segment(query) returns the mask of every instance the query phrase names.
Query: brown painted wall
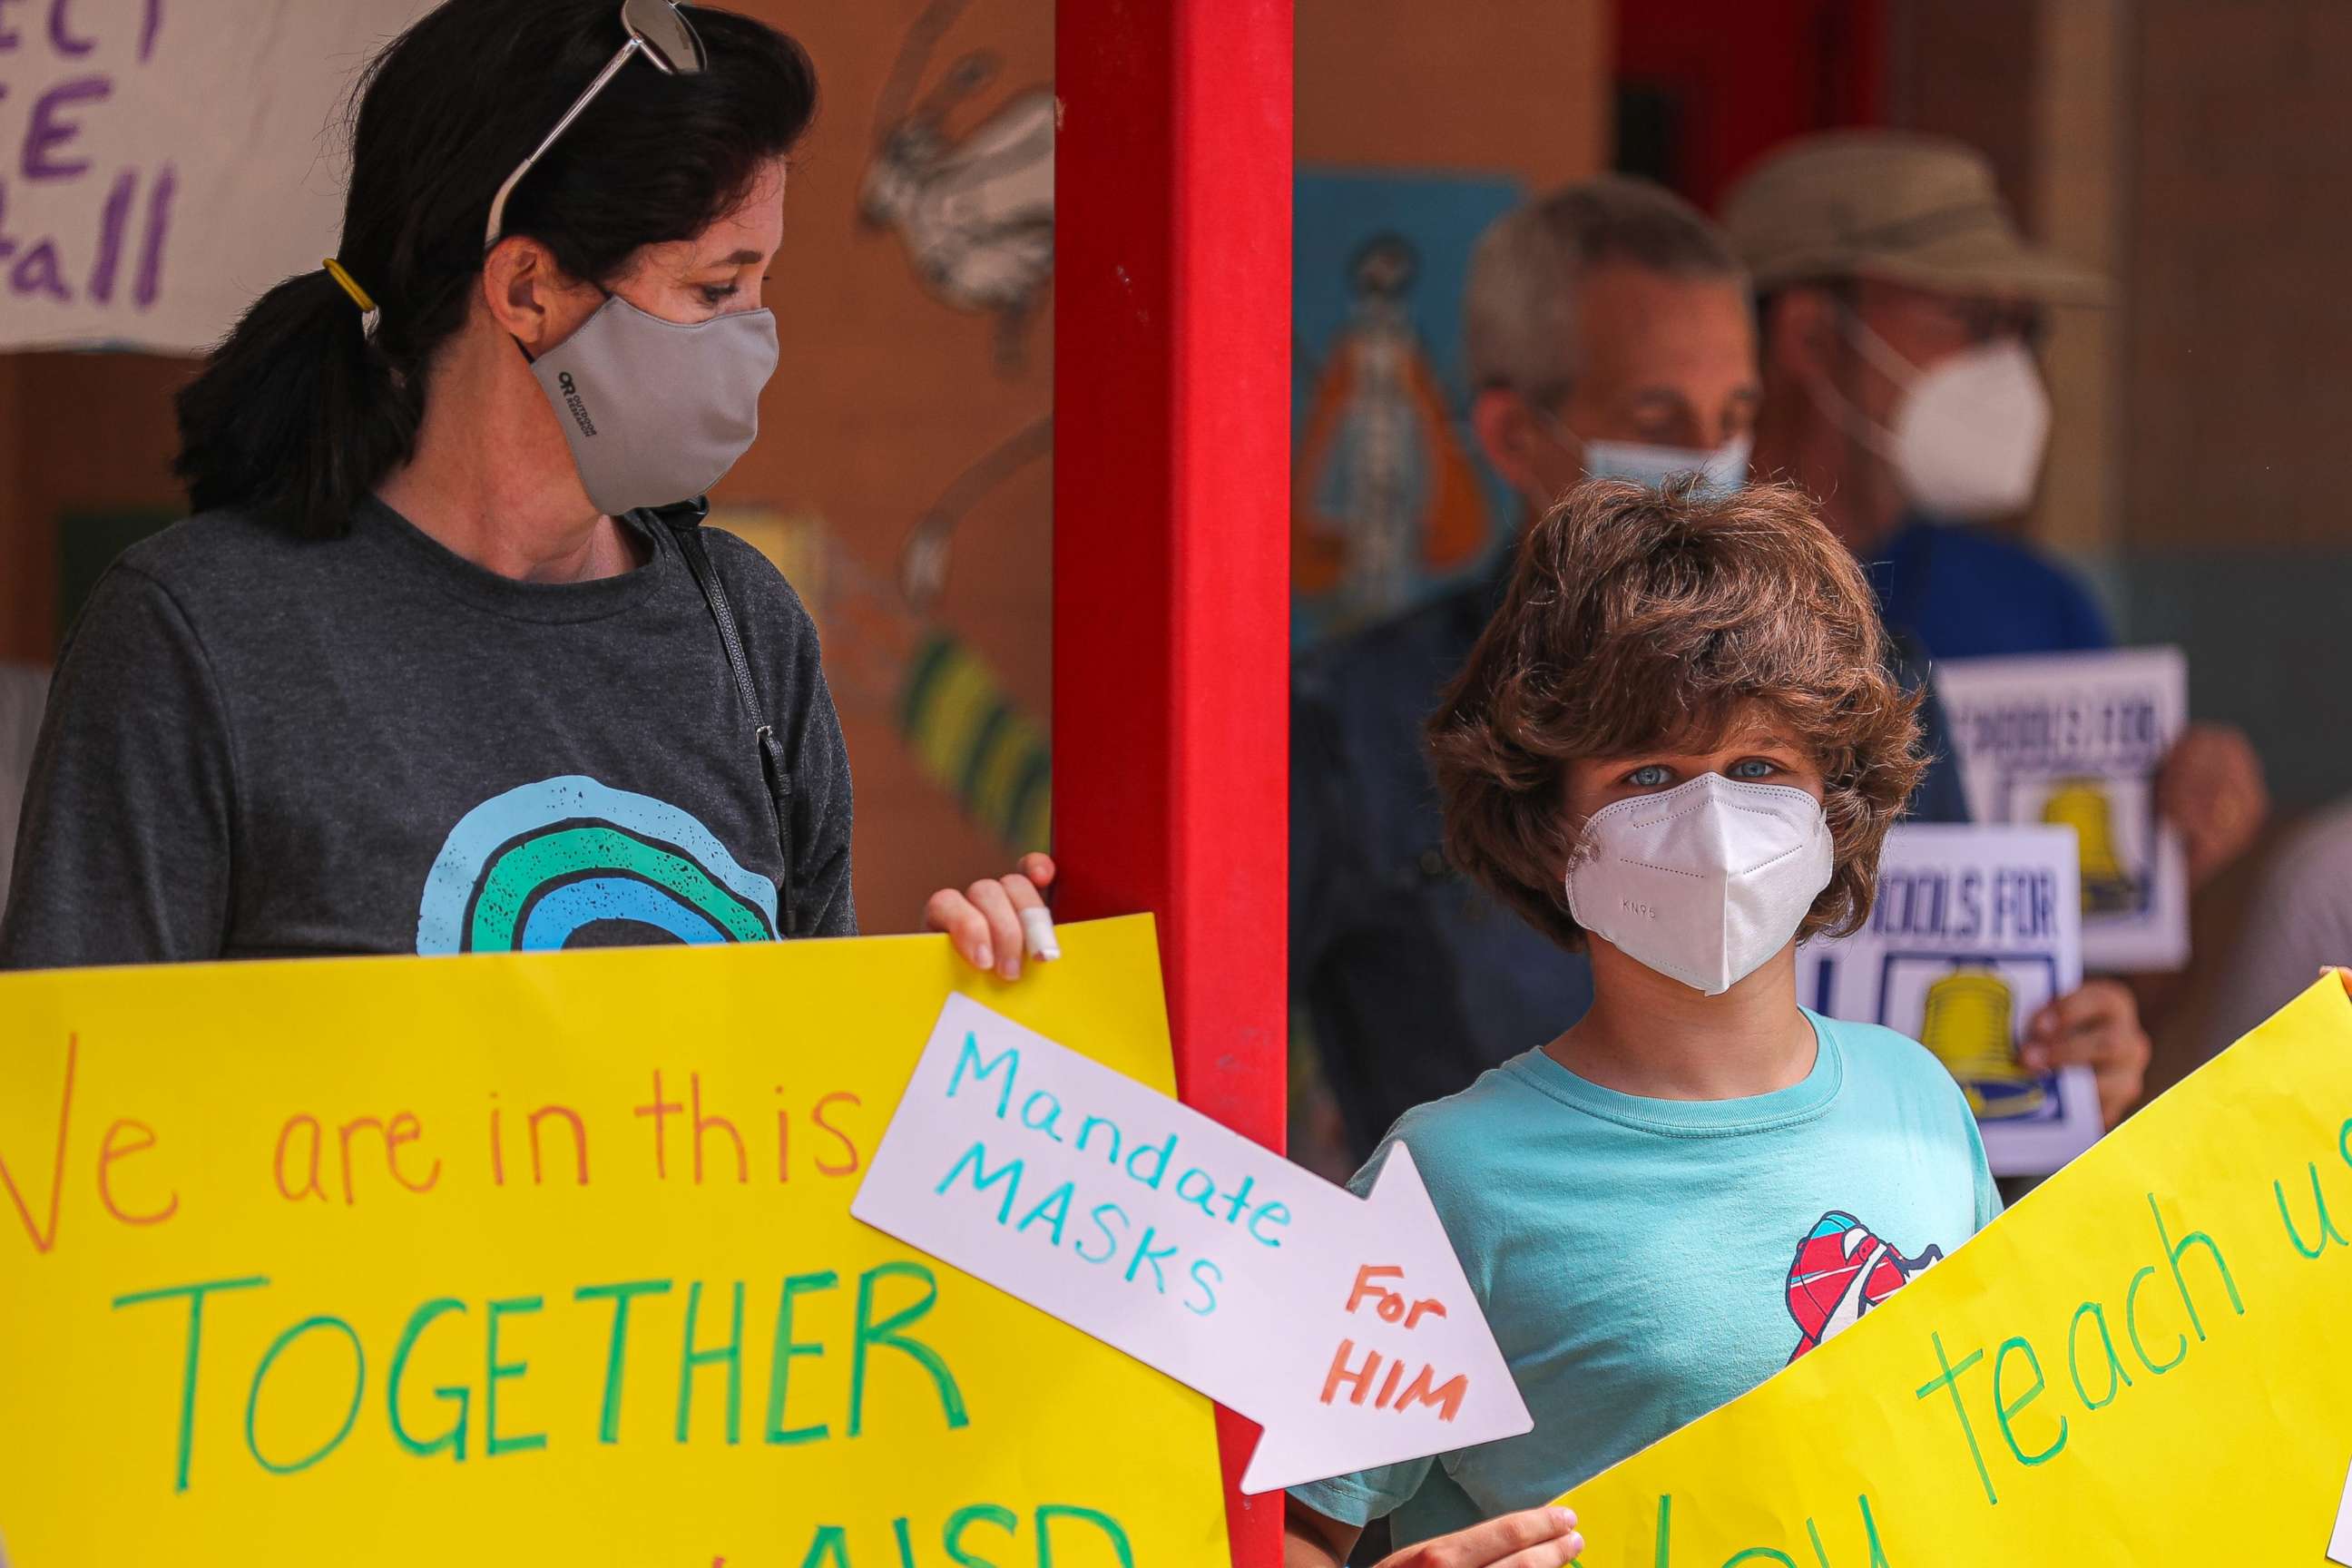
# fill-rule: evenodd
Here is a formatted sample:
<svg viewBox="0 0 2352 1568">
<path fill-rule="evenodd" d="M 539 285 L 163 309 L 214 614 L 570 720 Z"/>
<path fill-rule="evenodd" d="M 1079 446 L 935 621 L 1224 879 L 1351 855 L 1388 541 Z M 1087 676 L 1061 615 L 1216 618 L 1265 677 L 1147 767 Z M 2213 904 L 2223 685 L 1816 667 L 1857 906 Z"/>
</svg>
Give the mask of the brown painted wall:
<svg viewBox="0 0 2352 1568">
<path fill-rule="evenodd" d="M 61 629 L 55 625 L 57 517 L 62 510 L 178 505 L 179 492 L 168 471 L 175 446 L 170 398 L 192 368 L 185 362 L 145 355 L 43 353 L 0 355 L 0 658 L 47 662 Z"/>
<path fill-rule="evenodd" d="M 1297 17 L 1297 157 L 1303 163 L 1516 171 L 1538 189 L 1605 169 L 1611 153 L 1612 4 L 1598 0 L 1298 0 Z"/>
<path fill-rule="evenodd" d="M 1958 137 L 1986 152 L 2026 228 L 2036 229 L 2038 23 L 2041 0 L 1972 0 L 1958 5 L 1944 0 L 1900 0 L 1891 13 L 1889 118 L 1895 123 Z"/>
<path fill-rule="evenodd" d="M 2347 135 L 2347 89 L 2352 89 L 2352 8 L 2334 0 L 2271 0 L 2223 7 L 2195 0 L 2149 0 L 2139 6 L 2135 171 L 2126 383 L 2133 389 L 2125 453 L 2130 540 L 2135 548 L 2342 549 L 2352 544 L 2352 516 L 2337 470 L 2352 400 L 2345 371 L 2352 356 L 2352 135 Z"/>
</svg>

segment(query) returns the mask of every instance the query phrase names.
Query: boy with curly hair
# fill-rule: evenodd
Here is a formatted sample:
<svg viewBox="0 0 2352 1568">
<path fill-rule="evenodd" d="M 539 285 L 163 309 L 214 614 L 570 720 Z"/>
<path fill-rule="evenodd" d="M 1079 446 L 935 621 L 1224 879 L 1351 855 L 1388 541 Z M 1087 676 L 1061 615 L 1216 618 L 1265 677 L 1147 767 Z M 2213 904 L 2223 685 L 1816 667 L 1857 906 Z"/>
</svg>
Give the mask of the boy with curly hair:
<svg viewBox="0 0 2352 1568">
<path fill-rule="evenodd" d="M 1565 949 L 1589 952 L 1596 1000 L 1580 1022 L 1454 1096 L 1406 1113 L 1355 1184 L 1366 1191 L 1389 1144 L 1408 1142 L 1536 1422 L 1528 1435 L 1293 1489 L 1286 1563 L 1332 1568 L 1371 1519 L 1391 1514 L 1402 1549 L 1383 1568 L 1556 1568 L 1582 1548 L 1574 1520 L 1543 1503 L 1755 1385 L 1864 1313 L 1995 1217 L 2000 1205 L 1972 1116 L 1949 1075 L 1925 1048 L 1885 1028 L 1823 1019 L 1798 1003 L 1794 957 L 1801 940 L 1853 931 L 1868 917 L 1881 844 L 1923 772 L 1914 697 L 1888 675 L 1879 616 L 1860 568 L 1796 490 L 1759 486 L 1718 499 L 1598 480 L 1580 487 L 1527 535 L 1502 605 L 1428 727 L 1452 858 Z"/>
</svg>

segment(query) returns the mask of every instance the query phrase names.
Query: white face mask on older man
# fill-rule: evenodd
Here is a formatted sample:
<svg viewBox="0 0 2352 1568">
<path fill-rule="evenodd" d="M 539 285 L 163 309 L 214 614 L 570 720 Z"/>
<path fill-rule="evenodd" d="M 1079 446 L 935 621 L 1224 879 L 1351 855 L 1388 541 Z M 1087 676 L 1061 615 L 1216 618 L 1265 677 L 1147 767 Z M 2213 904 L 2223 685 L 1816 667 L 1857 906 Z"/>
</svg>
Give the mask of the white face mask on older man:
<svg viewBox="0 0 2352 1568">
<path fill-rule="evenodd" d="M 1843 331 L 1862 355 L 1903 390 L 1888 427 L 1869 421 L 1832 388 L 1831 415 L 1887 460 L 1906 500 L 1934 518 L 1967 521 L 2014 513 L 2030 504 L 2046 447 L 2053 410 L 2031 350 L 2015 338 L 1998 339 L 1949 354 L 1924 372 L 1912 364 L 1851 310 L 1840 312 Z"/>
</svg>

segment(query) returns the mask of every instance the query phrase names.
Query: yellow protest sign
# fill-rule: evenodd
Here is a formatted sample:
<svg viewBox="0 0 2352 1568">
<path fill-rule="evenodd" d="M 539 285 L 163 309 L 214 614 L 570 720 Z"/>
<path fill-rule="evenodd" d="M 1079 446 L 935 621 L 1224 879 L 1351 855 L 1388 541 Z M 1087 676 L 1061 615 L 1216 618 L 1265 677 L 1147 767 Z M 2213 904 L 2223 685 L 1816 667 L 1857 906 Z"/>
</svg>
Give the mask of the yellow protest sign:
<svg viewBox="0 0 2352 1568">
<path fill-rule="evenodd" d="M 2352 1458 L 2352 1356 L 2344 1347 L 2352 1262 L 2352 1002 L 2331 978 L 2134 1118 L 1988 1229 L 1841 1334 L 1748 1394 L 1598 1477 L 1569 1496 L 1591 1540 L 1584 1568 L 1858 1568 L 1985 1562 L 2025 1567 L 2205 1562 L 2322 1568 Z"/>
<path fill-rule="evenodd" d="M 0 1531 L 16 1568 L 89 1563 L 621 1563 L 683 1568 L 1118 1568 L 1227 1561 L 1211 1406 L 1151 1370 L 850 1219 L 847 1205 L 947 995 L 956 988 L 1165 1092 L 1173 1079 L 1150 922 L 1138 919 L 1065 929 L 1066 959 L 1010 987 L 962 969 L 938 938 L 447 958 L 316 961 L 0 977 Z"/>
</svg>

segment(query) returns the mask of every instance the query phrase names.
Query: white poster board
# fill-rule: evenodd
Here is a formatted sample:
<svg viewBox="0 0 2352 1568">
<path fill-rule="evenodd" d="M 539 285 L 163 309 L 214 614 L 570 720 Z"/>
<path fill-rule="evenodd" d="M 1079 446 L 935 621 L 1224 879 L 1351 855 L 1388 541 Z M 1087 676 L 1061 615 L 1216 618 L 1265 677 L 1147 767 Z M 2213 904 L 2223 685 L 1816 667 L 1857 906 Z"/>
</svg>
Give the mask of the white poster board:
<svg viewBox="0 0 2352 1568">
<path fill-rule="evenodd" d="M 1799 995 L 1806 1005 L 1829 1016 L 1885 1026 L 1927 1045 L 1953 1073 L 1975 1110 L 1994 1173 L 2046 1175 L 2088 1147 L 2101 1131 L 2095 1080 L 2086 1068 L 2036 1074 L 2020 1065 L 2015 1047 L 2035 1011 L 2082 984 L 2082 924 L 2073 833 L 2064 827 L 1905 824 L 1891 831 L 1881 861 L 1878 896 L 1867 926 L 1848 939 L 1808 943 L 1799 951 Z"/>
<path fill-rule="evenodd" d="M 287 276 L 317 268 L 339 236 L 342 187 L 341 110 L 369 55 L 430 7 L 424 0 L 0 0 L 0 350 L 96 344 L 191 354 L 210 349 L 257 296 Z"/>
<path fill-rule="evenodd" d="M 2052 824 L 2071 827 L 2080 837 L 2084 960 L 2095 969 L 2130 972 L 2180 969 L 2189 958 L 2188 877 L 2179 837 L 2158 818 L 2154 799 L 2156 773 L 2186 722 L 2187 675 L 2185 657 L 2175 647 L 2136 649 L 1939 663 L 1935 673 L 1973 819 L 1985 824 Z"/>
</svg>

